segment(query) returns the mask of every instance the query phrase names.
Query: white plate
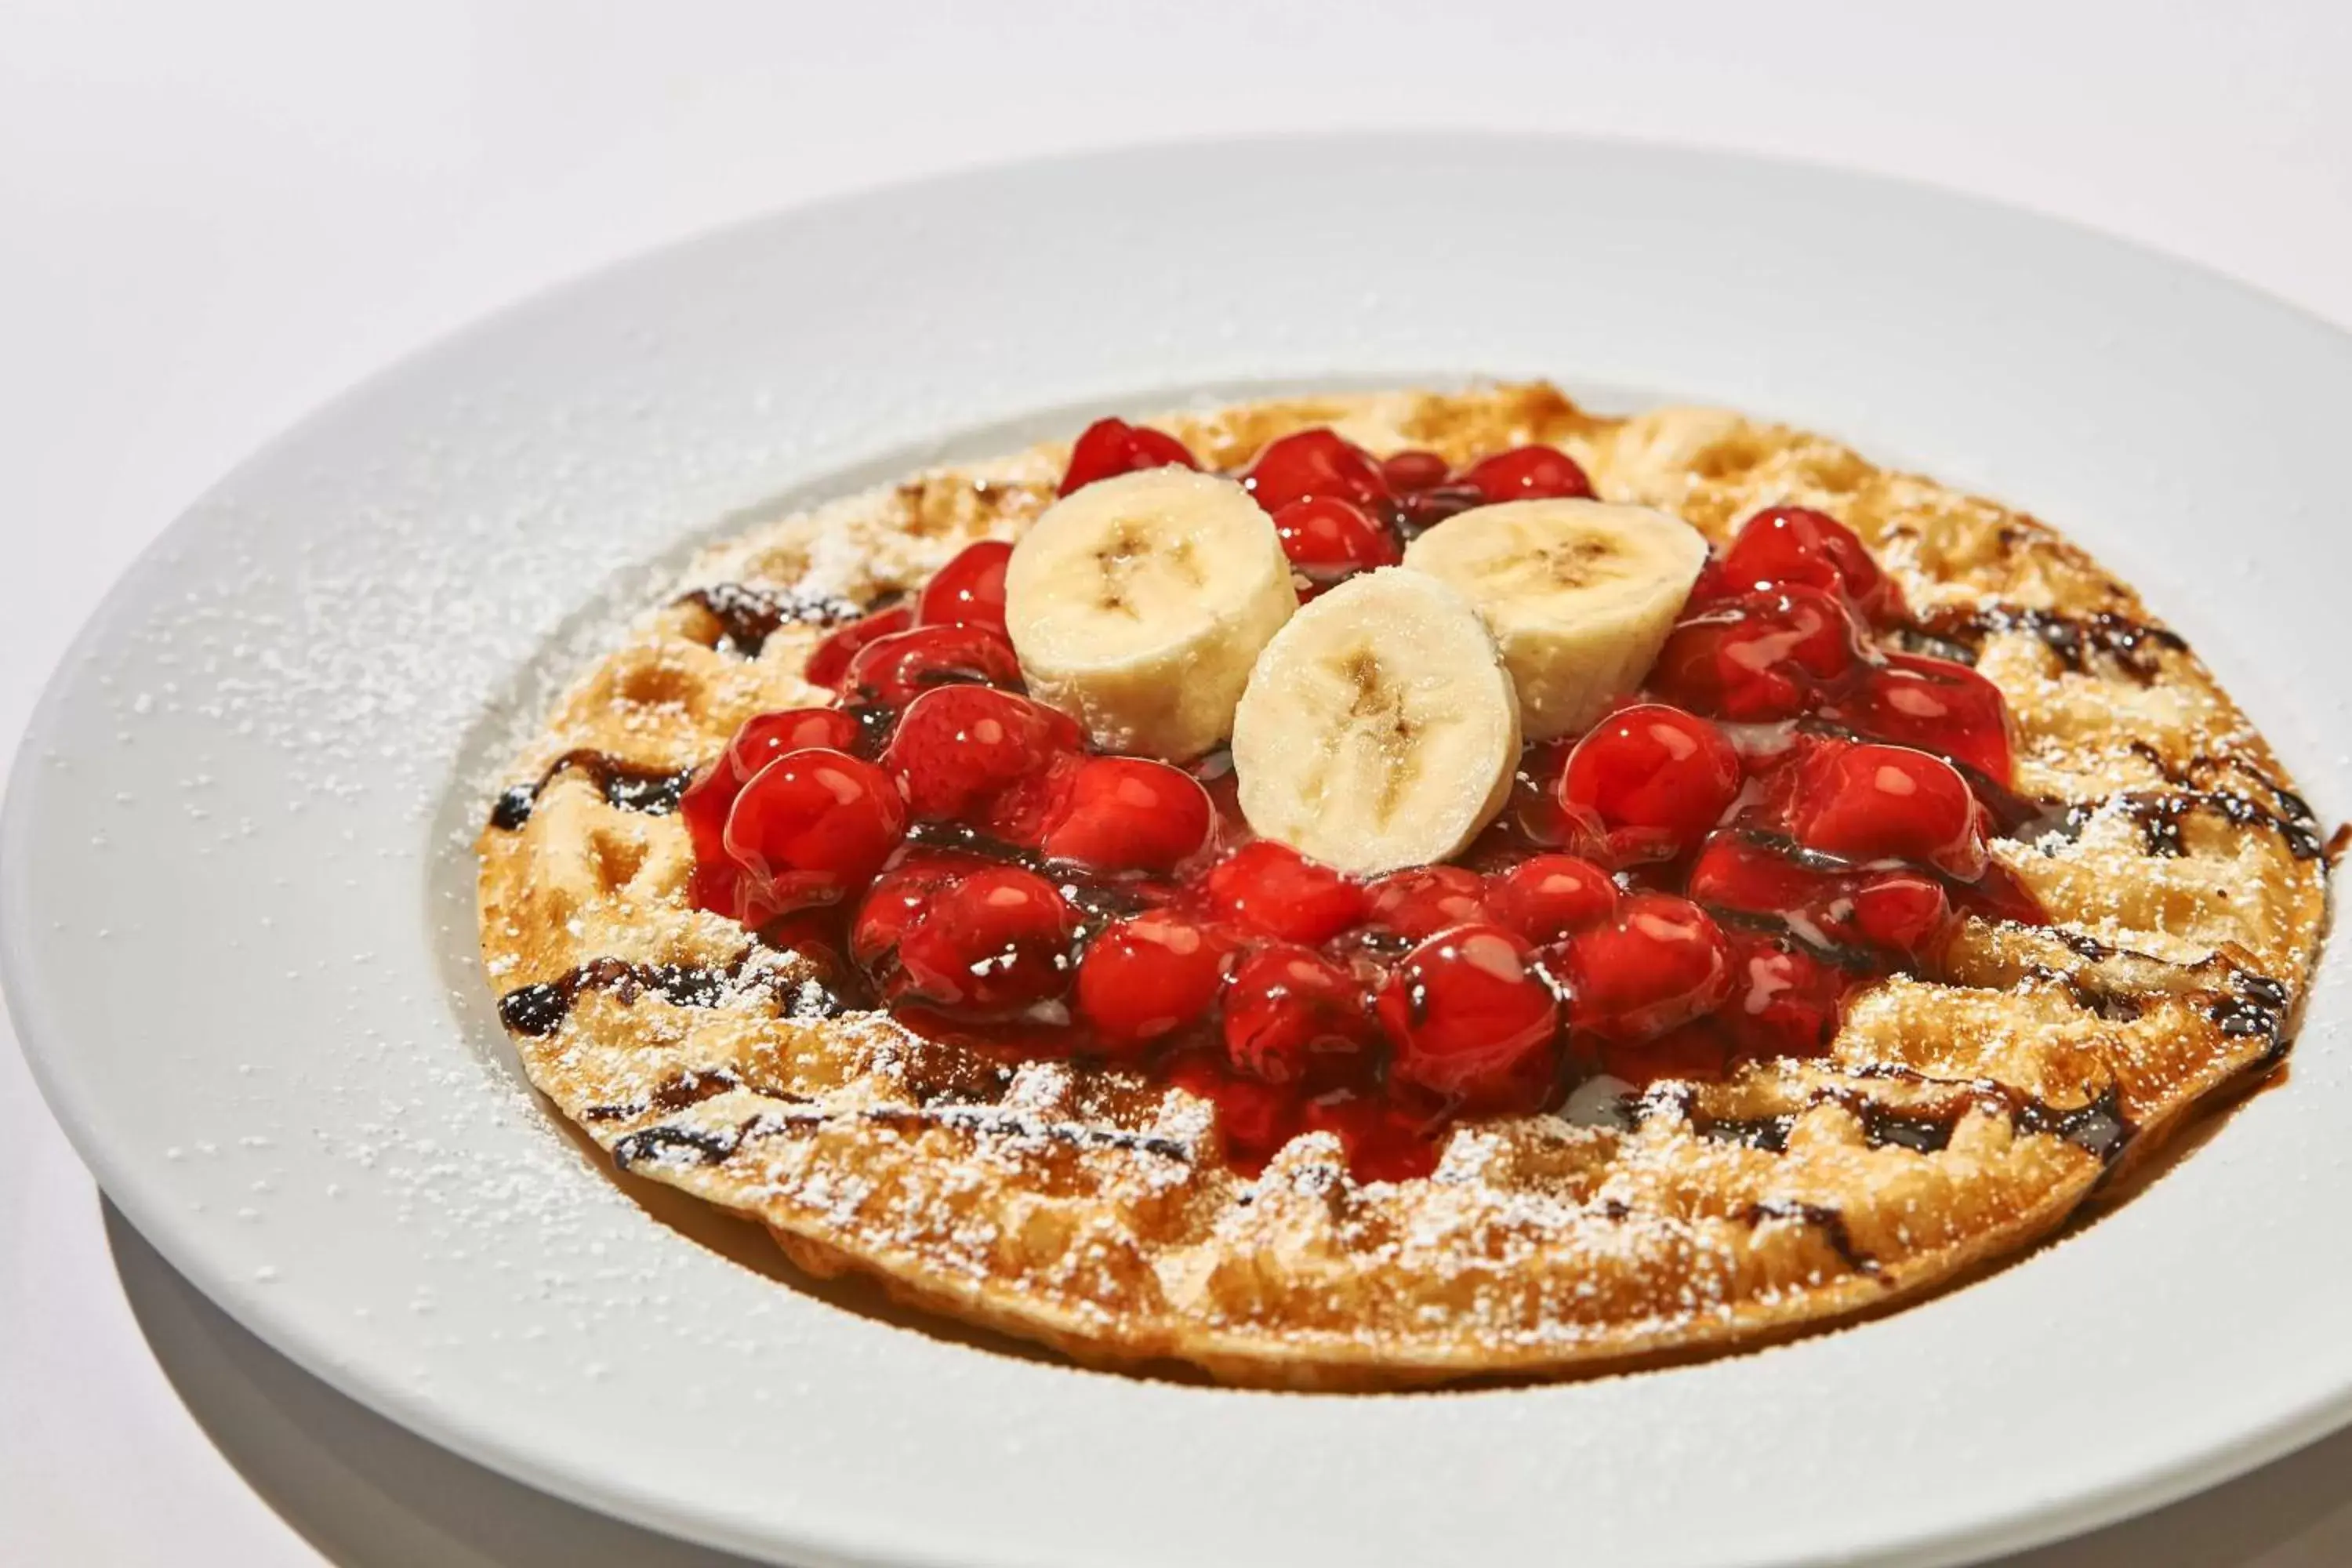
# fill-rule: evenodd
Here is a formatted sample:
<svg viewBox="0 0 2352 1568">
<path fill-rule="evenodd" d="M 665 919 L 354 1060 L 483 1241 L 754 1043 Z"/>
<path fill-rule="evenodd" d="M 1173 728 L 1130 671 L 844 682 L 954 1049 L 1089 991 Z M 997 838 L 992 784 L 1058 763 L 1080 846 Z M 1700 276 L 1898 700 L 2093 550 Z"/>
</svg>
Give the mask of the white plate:
<svg viewBox="0 0 2352 1568">
<path fill-rule="evenodd" d="M 1859 1329 L 1683 1370 L 1560 1387 L 1367 1399 L 1256 1394 L 1131 1381 L 969 1348 L 789 1290 L 655 1222 L 545 1116 L 521 1085 L 474 963 L 469 839 L 515 726 L 686 546 L 742 508 L 839 489 L 924 459 L 1200 391 L 1546 373 L 1604 402 L 1707 399 L 1785 417 L 2037 510 L 2098 552 L 2181 626 L 2265 727 L 2326 815 L 2352 803 L 2341 691 L 2343 419 L 2352 408 L 2352 341 L 2217 279 L 2049 221 L 1903 185 L 1726 157 L 1549 141 L 1417 137 L 1192 147 L 1024 166 L 871 195 L 734 229 L 549 294 L 429 351 L 337 402 L 253 459 L 177 523 L 105 603 L 47 694 L 14 773 L 0 833 L 0 954 L 12 1015 L 56 1111 L 110 1194 L 170 1259 L 247 1324 L 334 1384 L 470 1457 L 609 1512 L 757 1554 L 895 1563 L 1201 1563 L 1948 1562 L 2081 1529 L 2240 1471 L 2352 1415 L 2347 998 L 2344 951 L 2326 964 L 2290 1079 L 2115 1216 L 1980 1284 Z"/>
</svg>

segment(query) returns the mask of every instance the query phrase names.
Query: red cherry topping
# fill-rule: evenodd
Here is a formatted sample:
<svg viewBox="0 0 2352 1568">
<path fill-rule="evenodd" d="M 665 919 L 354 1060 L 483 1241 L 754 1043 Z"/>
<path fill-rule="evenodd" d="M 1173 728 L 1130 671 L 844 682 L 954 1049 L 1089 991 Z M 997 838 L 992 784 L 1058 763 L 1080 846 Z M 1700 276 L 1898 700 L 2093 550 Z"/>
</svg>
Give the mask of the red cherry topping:
<svg viewBox="0 0 2352 1568">
<path fill-rule="evenodd" d="M 878 975 L 896 964 L 895 950 L 903 932 L 926 913 L 934 896 L 958 879 L 987 863 L 971 857 L 916 850 L 875 880 L 857 907 L 849 928 L 850 956 L 870 974 Z"/>
<path fill-rule="evenodd" d="M 1712 1010 L 1727 997 L 1732 983 L 1727 942 L 1714 920 L 1691 901 L 1666 893 L 1638 893 L 1624 900 L 1612 921 L 1568 942 L 1559 969 L 1571 992 L 1571 1022 L 1603 1039 L 1639 1040 L 1653 1037 Z"/>
<path fill-rule="evenodd" d="M 1209 873 L 1206 889 L 1213 902 L 1227 916 L 1254 930 L 1286 941 L 1312 944 L 1328 941 L 1358 921 L 1366 907 L 1363 890 L 1336 871 L 1275 840 L 1258 839 L 1244 845 L 1222 859 Z"/>
<path fill-rule="evenodd" d="M 1640 1089 L 1662 1080 L 1714 1081 L 1726 1076 L 1731 1041 L 1712 1018 L 1699 1018 L 1675 1027 L 1657 1037 L 1641 1040 L 1604 1040 L 1598 1052 L 1601 1069 Z"/>
<path fill-rule="evenodd" d="M 1822 716 L 1877 738 L 1933 752 L 1974 768 L 2004 787 L 2012 780 L 2012 751 L 2006 702 L 1997 688 L 1971 668 L 1948 660 L 1901 653 L 1886 655 L 1885 668 L 1869 671 L 1856 693 L 1824 706 Z"/>
<path fill-rule="evenodd" d="M 1016 867 L 995 865 L 973 871 L 933 897 L 927 911 L 900 935 L 898 946 L 901 979 L 893 999 L 919 1000 L 961 1018 L 983 1021 L 1013 1016 L 1059 995 L 1068 985 L 1075 916 L 1057 890 L 1042 877 Z"/>
<path fill-rule="evenodd" d="M 1950 905 L 1942 885 L 1927 875 L 1896 870 L 1864 879 L 1852 894 L 1852 922 L 1861 936 L 1873 945 L 1914 959 L 1930 956 L 1938 947 L 1950 924 Z"/>
<path fill-rule="evenodd" d="M 855 719 L 839 710 L 803 708 L 754 715 L 740 726 L 719 758 L 699 769 L 680 799 L 680 813 L 689 831 L 698 862 L 714 862 L 723 858 L 723 831 L 727 815 L 744 784 L 772 761 L 788 752 L 815 748 L 856 753 L 863 746 L 863 731 Z"/>
<path fill-rule="evenodd" d="M 883 765 L 897 777 L 912 816 L 918 820 L 971 819 L 1001 792 L 1044 771 L 1057 754 L 1076 752 L 1084 739 L 1074 721 L 1022 696 L 984 686 L 938 686 L 918 695 L 902 714 L 882 758 Z"/>
<path fill-rule="evenodd" d="M 1412 1108 L 1373 1096 L 1341 1093 L 1320 1096 L 1306 1105 L 1306 1130 L 1329 1131 L 1339 1138 L 1352 1174 L 1360 1182 L 1405 1181 L 1430 1174 L 1439 1162 L 1440 1140 L 1433 1134 L 1430 1115 Z"/>
<path fill-rule="evenodd" d="M 1589 497 L 1593 493 L 1586 473 L 1572 458 L 1550 446 L 1537 444 L 1514 448 L 1482 459 L 1465 472 L 1464 480 L 1477 489 L 1488 504 L 1538 499 Z"/>
<path fill-rule="evenodd" d="M 1392 537 L 1354 503 L 1331 497 L 1314 497 L 1290 503 L 1275 515 L 1276 529 L 1284 552 L 1295 566 L 1315 582 L 1328 583 L 1362 570 L 1398 563 L 1402 557 Z"/>
<path fill-rule="evenodd" d="M 1844 975 L 1790 941 L 1744 933 L 1729 935 L 1732 984 L 1729 995 L 1716 1016 L 1742 1056 L 1818 1056 L 1835 1037 L 1846 981 Z"/>
<path fill-rule="evenodd" d="M 1458 866 L 1436 865 L 1409 868 L 1390 874 L 1369 886 L 1368 924 L 1416 941 L 1449 928 L 1489 920 L 1486 882 L 1476 874 Z"/>
<path fill-rule="evenodd" d="M 1160 910 L 1149 910 L 1104 929 L 1088 946 L 1077 972 L 1076 997 L 1079 1012 L 1107 1047 L 1120 1054 L 1187 1027 L 1209 1012 L 1223 984 L 1227 946 L 1197 923 Z"/>
<path fill-rule="evenodd" d="M 1466 510 L 1488 504 L 1485 492 L 1467 483 L 1449 481 L 1402 494 L 1394 506 L 1399 529 L 1408 538 L 1418 535 Z"/>
<path fill-rule="evenodd" d="M 924 587 L 917 602 L 917 620 L 925 625 L 972 624 L 1003 631 L 1006 568 L 1013 546 L 1007 542 L 986 540 L 971 544 L 941 567 Z"/>
<path fill-rule="evenodd" d="M 1087 759 L 1073 773 L 1058 819 L 1045 832 L 1042 847 L 1049 858 L 1080 864 L 1100 872 L 1168 872 L 1199 853 L 1209 841 L 1213 814 L 1209 796 L 1200 783 L 1183 770 L 1155 761 L 1118 755 Z"/>
<path fill-rule="evenodd" d="M 1242 479 L 1260 506 L 1273 515 L 1297 501 L 1312 497 L 1337 499 L 1369 507 L 1389 500 L 1389 490 L 1377 460 L 1330 429 L 1318 427 L 1284 437 L 1266 446 Z"/>
<path fill-rule="evenodd" d="M 1800 584 L 1844 595 L 1862 616 L 1876 621 L 1900 609 L 1899 595 L 1856 535 L 1829 515 L 1807 507 L 1770 507 L 1746 521 L 1721 563 L 1723 581 L 1739 589 Z"/>
<path fill-rule="evenodd" d="M 1771 590 L 1742 593 L 1705 605 L 1675 626 L 1650 674 L 1649 687 L 1664 699 L 1697 712 L 1739 722 L 1792 718 L 1805 710 L 1814 692 L 1860 667 L 1859 632 L 1841 601 L 1817 588 L 1792 584 Z"/>
<path fill-rule="evenodd" d="M 1837 900 L 1841 887 L 1834 874 L 1805 866 L 1797 858 L 1767 843 L 1733 831 L 1712 836 L 1692 867 L 1686 887 L 1691 899 L 1710 908 L 1785 918 L 1794 914 L 1820 930 L 1813 912 Z M 1831 940 L 1841 940 L 1843 928 L 1822 931 Z"/>
<path fill-rule="evenodd" d="M 1210 1101 L 1216 1109 L 1216 1123 L 1228 1158 L 1245 1174 L 1255 1174 L 1267 1159 L 1302 1128 L 1302 1107 L 1296 1090 L 1235 1073 L 1218 1058 L 1192 1054 L 1173 1063 L 1168 1072 L 1172 1085 Z"/>
<path fill-rule="evenodd" d="M 1606 871 L 1589 860 L 1560 853 L 1536 854 L 1492 878 L 1486 900 L 1496 921 L 1538 945 L 1560 941 L 1612 916 L 1619 900 L 1618 889 Z"/>
<path fill-rule="evenodd" d="M 1141 469 L 1171 466 L 1190 468 L 1198 467 L 1188 449 L 1177 438 L 1150 427 L 1130 426 L 1116 418 L 1103 418 L 1086 428 L 1074 446 L 1071 459 L 1056 494 L 1065 497 L 1095 481 Z"/>
<path fill-rule="evenodd" d="M 855 655 L 871 642 L 908 630 L 914 625 L 915 612 L 913 605 L 902 603 L 874 612 L 833 630 L 817 644 L 803 668 L 804 679 L 812 685 L 828 689 L 838 687 Z"/>
<path fill-rule="evenodd" d="M 1350 1081 L 1358 1073 L 1373 1034 L 1363 988 L 1348 970 L 1307 948 L 1291 943 L 1265 947 L 1244 959 L 1234 972 L 1224 1007 L 1223 1037 L 1229 1060 L 1236 1071 L 1269 1083 L 1325 1085 Z"/>
<path fill-rule="evenodd" d="M 1007 543 L 969 545 L 907 601 L 832 631 L 810 658 L 809 678 L 841 692 L 842 706 L 759 714 L 693 775 L 677 805 L 694 850 L 689 899 L 830 968 L 840 995 L 876 994 L 912 1026 L 986 1047 L 1129 1060 L 1210 1098 L 1226 1156 L 1249 1173 L 1304 1128 L 1336 1134 L 1359 1181 L 1427 1175 L 1454 1118 L 1557 1105 L 1564 1061 L 1640 1083 L 1718 1077 L 1748 1058 L 1815 1056 L 1834 1039 L 1848 990 L 1885 974 L 1936 964 L 1960 913 L 2032 923 L 2047 920 L 2027 886 L 1987 853 L 1994 814 L 2014 812 L 2008 710 L 1998 689 L 1968 667 L 1888 649 L 1867 630 L 1901 616 L 1901 595 L 1850 530 L 1816 510 L 1778 506 L 1755 514 L 1706 568 L 1649 677 L 1644 700 L 1610 713 L 1586 735 L 1528 746 L 1504 811 L 1454 863 L 1409 868 L 1364 884 L 1246 830 L 1230 764 L 1213 756 L 1190 769 L 1091 750 L 1077 724 L 1029 699 L 1003 622 Z M 1519 498 L 1591 494 L 1586 476 L 1565 453 L 1536 444 L 1489 456 L 1457 473 L 1433 451 L 1377 459 L 1326 427 L 1271 442 L 1244 475 L 1299 577 L 1317 586 L 1399 561 L 1402 542 L 1466 509 Z M 1167 434 L 1106 419 L 1079 438 L 1062 487 L 1193 458 Z"/>
<path fill-rule="evenodd" d="M 813 749 L 789 753 L 766 766 L 744 786 L 730 812 L 723 832 L 724 853 L 749 876 L 759 880 L 778 910 L 840 901 L 864 888 L 896 847 L 906 826 L 906 807 L 892 779 L 875 764 L 833 750 Z"/>
<path fill-rule="evenodd" d="M 1610 714 L 1574 745 L 1560 779 L 1564 804 L 1593 814 L 1612 835 L 1612 846 L 1640 858 L 1669 858 L 1693 845 L 1716 824 L 1738 792 L 1742 773 L 1738 754 L 1717 726 L 1675 707 L 1639 703 Z"/>
<path fill-rule="evenodd" d="M 1408 449 L 1395 453 L 1381 460 L 1381 469 L 1383 479 L 1391 491 L 1400 496 L 1430 489 L 1445 482 L 1451 472 L 1447 460 L 1435 452 L 1419 449 Z"/>
<path fill-rule="evenodd" d="M 858 650 L 849 662 L 842 680 L 843 695 L 855 701 L 903 709 L 924 691 L 941 685 L 975 683 L 1011 687 L 1021 683 L 1019 664 L 1009 641 L 1001 633 L 978 626 L 920 626 L 879 638 Z"/>
<path fill-rule="evenodd" d="M 1956 770 L 1938 758 L 1907 747 L 1862 744 L 1822 748 L 1804 762 L 1790 826 L 1801 843 L 1856 862 L 1892 858 L 1927 865 L 1966 882 L 1982 874 L 1986 861 L 1982 810 Z"/>
<path fill-rule="evenodd" d="M 1559 1022 L 1559 1004 L 1549 986 L 1530 963 L 1528 946 L 1518 935 L 1496 925 L 1469 925 L 1433 936 L 1407 955 L 1382 987 L 1378 999 L 1378 1016 L 1393 1048 L 1391 1070 L 1399 1079 L 1452 1100 L 1499 1109 L 1524 1100 L 1531 1079 L 1541 1080 L 1538 1103 L 1549 1088 Z"/>
</svg>

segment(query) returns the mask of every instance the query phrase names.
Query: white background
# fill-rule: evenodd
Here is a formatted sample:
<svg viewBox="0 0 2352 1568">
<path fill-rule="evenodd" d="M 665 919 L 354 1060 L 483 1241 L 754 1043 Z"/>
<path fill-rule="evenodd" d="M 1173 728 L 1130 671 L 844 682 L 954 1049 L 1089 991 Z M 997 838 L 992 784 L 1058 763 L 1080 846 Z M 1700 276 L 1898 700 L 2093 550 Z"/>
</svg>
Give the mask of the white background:
<svg viewBox="0 0 2352 1568">
<path fill-rule="evenodd" d="M 2198 260 L 2352 325 L 2352 10 L 2329 0 L 2265 5 L 1664 4 L 1157 5 L 481 3 L 417 0 L 370 8 L 244 0 L 138 5 L 0 0 L 0 742 L 9 745 L 68 637 L 129 559 L 211 479 L 309 407 L 415 344 L 556 279 L 729 219 L 836 191 L 1015 156 L 1139 141 L 1279 130 L 1412 125 L 1555 130 L 1743 148 L 1914 176 L 2071 217 Z M 716 1561 L 521 1491 L 409 1438 L 314 1384 L 226 1322 L 110 1216 L 33 1093 L 12 1044 L 0 1047 L 0 1563 L 709 1563 Z M 2352 1561 L 2352 1437 L 2341 1437 L 2163 1515 L 2028 1559 L 2038 1568 L 2188 1561 L 2287 1568 Z M 1443 192 L 1399 192 L 1399 221 L 1444 222 Z"/>
</svg>

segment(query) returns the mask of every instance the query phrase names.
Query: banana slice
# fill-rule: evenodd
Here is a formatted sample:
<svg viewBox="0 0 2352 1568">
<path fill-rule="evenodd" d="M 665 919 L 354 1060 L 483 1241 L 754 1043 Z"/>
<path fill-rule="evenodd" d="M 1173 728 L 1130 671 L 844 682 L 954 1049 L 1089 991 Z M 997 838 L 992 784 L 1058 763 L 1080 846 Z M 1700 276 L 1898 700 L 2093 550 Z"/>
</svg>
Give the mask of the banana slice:
<svg viewBox="0 0 2352 1568">
<path fill-rule="evenodd" d="M 1444 858 L 1460 849 L 1499 812 L 1507 796 L 1521 746 L 1518 703 L 1493 639 L 1469 599 L 1434 577 L 1398 567 L 1353 577 L 1301 609 L 1265 647 L 1234 715 L 1232 750 L 1242 810 L 1254 830 L 1349 872 L 1373 873 Z"/>
<path fill-rule="evenodd" d="M 1404 564 L 1448 581 L 1474 601 L 1493 632 L 1517 687 L 1527 737 L 1538 742 L 1586 728 L 1610 705 L 1636 688 L 1659 651 L 1706 559 L 1707 542 L 1694 528 L 1671 516 L 1644 507 L 1553 499 L 1509 502 L 1463 511 L 1414 540 L 1405 551 Z"/>
<path fill-rule="evenodd" d="M 1160 468 L 1097 481 L 1048 507 L 1012 551 L 1005 581 L 1006 625 L 1033 697 L 1076 719 L 1100 747 L 1180 762 L 1199 755 L 1229 736 L 1235 709 L 1259 653 L 1298 607 L 1290 571 L 1271 520 L 1237 482 L 1178 468 Z"/>
</svg>

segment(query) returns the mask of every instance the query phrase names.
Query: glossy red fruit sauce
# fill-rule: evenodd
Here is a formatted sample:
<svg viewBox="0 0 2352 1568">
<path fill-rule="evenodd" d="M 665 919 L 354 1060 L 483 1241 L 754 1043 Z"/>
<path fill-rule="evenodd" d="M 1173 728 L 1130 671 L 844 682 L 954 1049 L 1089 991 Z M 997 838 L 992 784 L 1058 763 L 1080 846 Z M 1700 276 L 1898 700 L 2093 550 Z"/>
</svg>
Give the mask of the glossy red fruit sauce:
<svg viewBox="0 0 2352 1568">
<path fill-rule="evenodd" d="M 1602 1071 L 1633 1083 L 1725 1074 L 1743 1060 L 1824 1051 L 1853 989 L 1894 972 L 1933 972 L 1961 917 L 2042 921 L 2032 897 L 1985 849 L 2016 802 L 2003 700 L 1974 669 L 1893 647 L 1901 595 L 1853 533 L 1818 510 L 1776 507 L 1748 521 L 1704 574 L 1643 689 L 1580 735 L 1528 748 L 1504 814 L 1454 862 L 1356 879 L 1248 831 L 1222 753 L 1187 766 L 1097 752 L 1073 721 L 1029 699 L 1002 620 L 1005 544 L 971 545 L 908 599 L 832 632 L 806 669 L 837 704 L 756 716 L 695 777 L 679 804 L 695 849 L 694 897 L 781 943 L 836 956 L 853 1003 L 887 1006 L 912 1028 L 994 1052 L 1137 1068 L 1212 1100 L 1226 1155 L 1250 1170 L 1300 1131 L 1331 1132 L 1362 1180 L 1426 1173 L 1457 1118 L 1558 1107 L 1577 1082 Z M 1581 468 L 1549 447 L 1494 453 L 1459 470 L 1428 451 L 1376 458 L 1327 429 L 1275 441 L 1242 474 L 1310 590 L 1396 560 L 1412 533 L 1490 500 L 1591 493 Z M 1081 437 L 1061 489 L 1192 456 L 1164 433 L 1105 420 Z"/>
</svg>

